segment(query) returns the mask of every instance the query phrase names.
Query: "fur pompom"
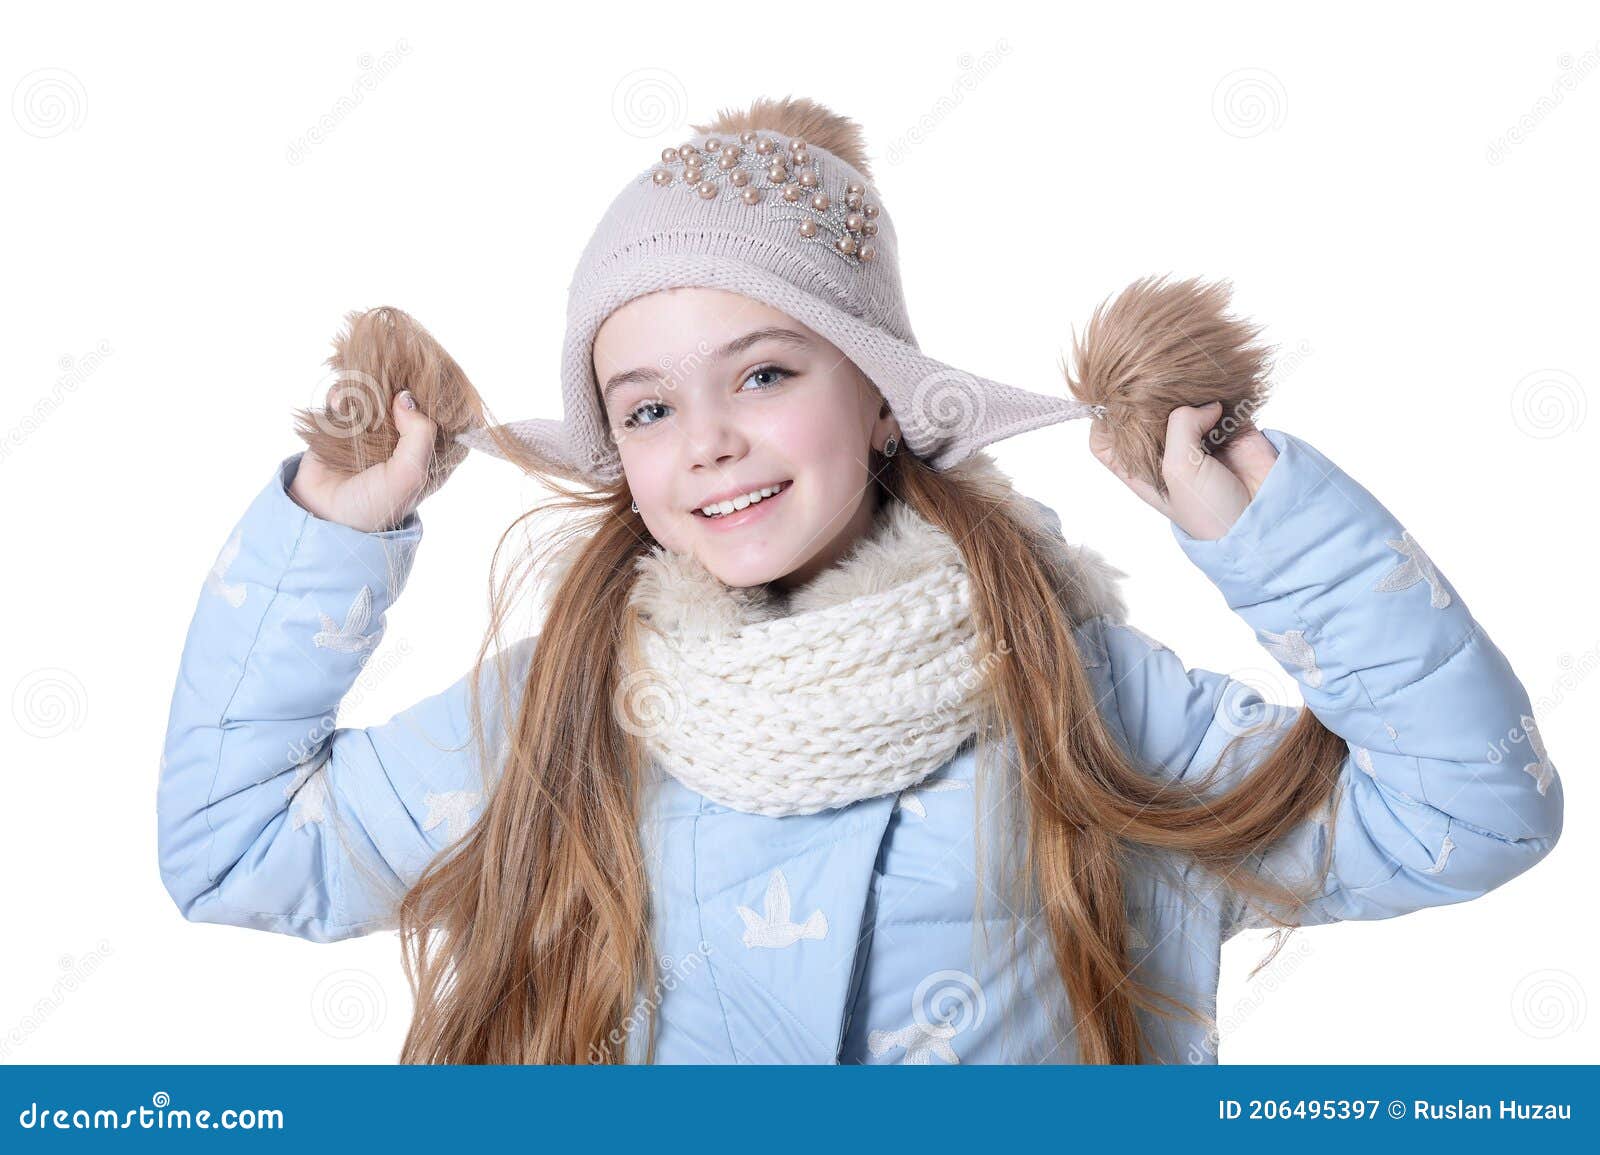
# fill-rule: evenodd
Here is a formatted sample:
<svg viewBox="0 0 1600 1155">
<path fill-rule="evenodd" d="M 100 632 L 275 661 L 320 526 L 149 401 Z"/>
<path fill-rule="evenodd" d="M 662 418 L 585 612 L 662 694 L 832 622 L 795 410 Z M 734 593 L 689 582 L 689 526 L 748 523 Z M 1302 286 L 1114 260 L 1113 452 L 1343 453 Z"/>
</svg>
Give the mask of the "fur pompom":
<svg viewBox="0 0 1600 1155">
<path fill-rule="evenodd" d="M 334 353 L 327 358 L 329 387 L 324 408 L 296 410 L 296 431 L 314 455 L 339 472 L 350 476 L 392 456 L 400 434 L 392 418 L 392 398 L 409 388 L 420 409 L 438 425 L 426 494 L 433 492 L 467 455 L 468 447 L 455 441 L 455 435 L 482 421 L 482 402 L 458 364 L 420 323 L 401 309 L 385 306 L 346 314 L 343 329 L 333 340 Z"/>
<path fill-rule="evenodd" d="M 865 135 L 860 125 L 812 100 L 802 97 L 769 98 L 759 97 L 746 109 L 729 109 L 720 111 L 711 123 L 691 125 L 695 133 L 738 133 L 746 130 L 767 131 L 790 137 L 798 137 L 844 160 L 870 181 L 872 176 L 865 148 Z"/>
<path fill-rule="evenodd" d="M 1106 407 L 1103 418 L 1117 461 L 1134 476 L 1148 482 L 1165 497 L 1167 490 L 1161 469 L 1168 418 L 1173 409 L 1221 401 L 1223 410 L 1204 444 L 1213 453 L 1254 427 L 1254 417 L 1270 390 L 1267 378 L 1272 347 L 1255 343 L 1262 327 L 1228 316 L 1229 282 L 1203 284 L 1199 277 L 1168 284 L 1165 278 L 1146 277 L 1095 309 L 1081 344 L 1074 331 L 1073 346 L 1076 374 L 1064 362 L 1061 367 L 1071 393 L 1080 401 Z"/>
</svg>

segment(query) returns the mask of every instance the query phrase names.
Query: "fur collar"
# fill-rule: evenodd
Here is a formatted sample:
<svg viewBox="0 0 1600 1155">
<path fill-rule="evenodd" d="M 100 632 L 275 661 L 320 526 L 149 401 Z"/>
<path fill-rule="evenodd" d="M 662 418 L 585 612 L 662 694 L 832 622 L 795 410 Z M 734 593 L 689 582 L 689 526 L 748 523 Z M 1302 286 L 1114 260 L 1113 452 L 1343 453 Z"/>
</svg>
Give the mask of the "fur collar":
<svg viewBox="0 0 1600 1155">
<path fill-rule="evenodd" d="M 896 587 L 934 566 L 963 563 L 955 541 L 897 498 L 884 501 L 871 528 L 839 562 L 787 593 L 767 584 L 750 587 L 727 587 L 691 555 L 674 553 L 658 545 L 635 561 L 638 576 L 630 599 L 651 622 L 668 632 L 707 637 L 734 634 L 745 626 L 820 609 Z M 980 452 L 951 468 L 976 483 L 995 501 L 1004 503 L 1054 547 L 1067 614 L 1074 625 L 1103 614 L 1120 623 L 1127 618 L 1118 582 L 1127 575 L 1086 547 L 1070 545 L 1063 539 L 1059 517 L 1047 506 L 1019 493 L 990 457 Z"/>
</svg>

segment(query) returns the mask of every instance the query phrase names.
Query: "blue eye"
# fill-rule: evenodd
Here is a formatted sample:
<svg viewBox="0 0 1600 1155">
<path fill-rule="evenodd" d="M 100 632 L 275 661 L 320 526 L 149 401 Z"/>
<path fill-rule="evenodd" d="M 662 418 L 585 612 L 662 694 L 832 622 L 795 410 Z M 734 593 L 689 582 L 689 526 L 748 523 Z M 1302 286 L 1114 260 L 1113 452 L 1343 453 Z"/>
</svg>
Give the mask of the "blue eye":
<svg viewBox="0 0 1600 1155">
<path fill-rule="evenodd" d="M 639 413 L 645 410 L 654 408 L 658 409 L 665 408 L 664 404 L 656 399 L 641 404 L 629 413 L 621 423 L 623 428 L 633 428 L 637 425 L 647 425 L 656 423 L 652 421 L 640 422 L 636 420 Z"/>
<path fill-rule="evenodd" d="M 757 367 L 750 372 L 745 379 L 747 382 L 758 375 L 765 374 L 777 374 L 777 380 L 771 385 L 761 386 L 760 389 L 771 388 L 783 379 L 794 375 L 793 372 L 775 364 L 770 364 Z"/>
<path fill-rule="evenodd" d="M 758 392 L 773 388 L 786 378 L 794 376 L 795 372 L 775 364 L 768 364 L 753 368 L 743 381 L 747 383 L 759 376 L 771 376 L 777 378 L 768 384 L 758 386 L 753 390 Z M 668 408 L 660 399 L 651 399 L 635 407 L 621 422 L 622 428 L 646 427 L 656 423 L 660 419 L 640 420 L 639 415 L 647 410 L 663 410 Z"/>
</svg>

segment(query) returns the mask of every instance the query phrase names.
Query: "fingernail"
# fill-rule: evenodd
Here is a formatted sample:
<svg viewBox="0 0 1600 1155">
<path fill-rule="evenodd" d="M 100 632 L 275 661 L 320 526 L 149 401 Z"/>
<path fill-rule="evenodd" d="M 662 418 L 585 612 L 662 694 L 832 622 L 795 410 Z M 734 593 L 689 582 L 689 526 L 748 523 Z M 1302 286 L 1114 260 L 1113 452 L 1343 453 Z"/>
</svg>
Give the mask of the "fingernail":
<svg viewBox="0 0 1600 1155">
<path fill-rule="evenodd" d="M 409 390 L 403 390 L 401 394 L 401 399 L 402 403 L 408 410 L 416 410 L 416 404 L 414 398 Z"/>
</svg>

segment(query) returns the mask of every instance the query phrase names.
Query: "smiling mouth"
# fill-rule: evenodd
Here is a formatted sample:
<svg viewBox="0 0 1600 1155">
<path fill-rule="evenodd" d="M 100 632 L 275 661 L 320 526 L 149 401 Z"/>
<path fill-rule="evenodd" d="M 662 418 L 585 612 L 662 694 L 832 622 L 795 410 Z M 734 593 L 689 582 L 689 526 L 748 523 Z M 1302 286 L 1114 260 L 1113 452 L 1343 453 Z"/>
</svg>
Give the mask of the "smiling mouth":
<svg viewBox="0 0 1600 1155">
<path fill-rule="evenodd" d="M 776 492 L 766 497 L 751 501 L 742 509 L 736 509 L 726 514 L 718 514 L 708 515 L 698 508 L 692 511 L 693 516 L 703 520 L 714 521 L 737 516 L 756 506 L 777 500 L 791 489 L 794 482 L 790 479 L 780 482 Z"/>
</svg>

